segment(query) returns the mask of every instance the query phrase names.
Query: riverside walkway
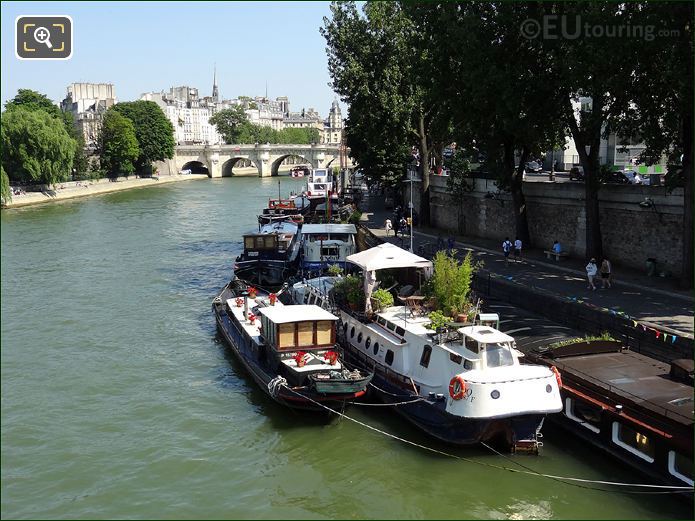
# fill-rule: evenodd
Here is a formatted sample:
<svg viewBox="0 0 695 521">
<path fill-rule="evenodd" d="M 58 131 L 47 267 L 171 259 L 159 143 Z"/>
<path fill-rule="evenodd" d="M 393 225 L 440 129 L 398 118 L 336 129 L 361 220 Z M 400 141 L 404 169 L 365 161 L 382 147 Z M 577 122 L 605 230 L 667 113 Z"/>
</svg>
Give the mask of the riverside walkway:
<svg viewBox="0 0 695 521">
<path fill-rule="evenodd" d="M 665 331 L 692 339 L 694 330 L 693 307 L 694 302 L 692 292 L 676 289 L 677 280 L 649 276 L 613 262 L 614 280 L 611 289 L 600 289 L 600 280 L 596 281 L 597 291 L 589 290 L 584 267 L 588 260 L 571 257 L 560 261 L 547 260 L 542 250 L 550 248 L 523 248 L 521 262 L 510 261 L 506 266 L 500 240 L 490 240 L 452 234 L 441 230 L 417 226 L 414 232 L 413 243 L 415 252 L 425 244 L 436 245 L 439 235 L 446 242 L 449 236 L 455 237 L 455 247 L 461 256 L 471 251 L 475 261 L 482 261 L 490 276 L 500 278 L 533 290 L 617 314 L 639 322 L 636 326 L 646 328 L 642 324 L 652 325 Z M 391 236 L 386 238 L 383 225 L 387 217 L 394 221 L 393 211 L 384 209 L 383 197 L 365 193 L 365 197 L 361 206 L 363 210 L 363 222 L 376 236 L 407 249 L 411 243 L 407 233 L 402 239 Z M 514 241 L 514 230 L 508 232 L 510 239 Z"/>
</svg>

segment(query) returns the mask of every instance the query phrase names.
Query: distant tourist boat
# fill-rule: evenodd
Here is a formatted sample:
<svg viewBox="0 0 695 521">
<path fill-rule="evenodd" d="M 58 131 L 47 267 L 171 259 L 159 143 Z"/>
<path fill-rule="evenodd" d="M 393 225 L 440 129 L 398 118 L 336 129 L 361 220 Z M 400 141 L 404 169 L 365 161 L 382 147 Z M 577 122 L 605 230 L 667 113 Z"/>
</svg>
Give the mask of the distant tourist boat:
<svg viewBox="0 0 695 521">
<path fill-rule="evenodd" d="M 457 445 L 467 445 L 485 442 L 513 451 L 538 452 L 539 436 L 545 416 L 562 410 L 558 378 L 552 370 L 542 365 L 521 365 L 513 338 L 487 325 L 470 325 L 442 334 L 427 328 L 431 320 L 417 311 L 421 297 L 408 297 L 403 306 L 394 306 L 378 311 L 355 311 L 342 304 L 339 309 L 342 325 L 340 336 L 348 360 L 359 367 L 374 370 L 373 386 L 379 399 L 386 403 L 399 403 L 393 409 L 424 431 L 440 440 Z M 368 299 L 373 287 L 368 281 L 375 281 L 374 272 L 385 269 L 397 274 L 409 276 L 411 281 L 418 281 L 416 273 L 420 270 L 422 281 L 432 267 L 432 262 L 387 243 L 346 258 L 348 262 L 362 268 L 367 278 L 363 287 Z M 303 283 L 302 298 L 332 310 L 331 281 L 326 278 L 318 284 Z M 296 283 L 292 291 L 299 294 Z"/>
<path fill-rule="evenodd" d="M 331 265 L 337 265 L 344 269 L 347 256 L 356 252 L 356 237 L 357 231 L 355 225 L 351 224 L 306 224 L 301 228 L 300 268 L 303 273 L 320 273 Z"/>
<path fill-rule="evenodd" d="M 552 419 L 593 445 L 598 447 L 645 475 L 668 485 L 693 487 L 693 427 L 694 423 L 693 400 L 693 360 L 676 360 L 669 365 L 624 348 L 621 342 L 599 340 L 579 342 L 554 348 L 535 349 L 525 353 L 527 361 L 556 367 L 562 378 L 563 415 L 555 415 Z M 692 489 L 686 495 L 692 502 Z"/>
<path fill-rule="evenodd" d="M 212 309 L 215 316 L 218 330 L 237 357 L 264 392 L 277 402 L 293 408 L 313 410 L 326 410 L 322 405 L 335 408 L 364 395 L 372 376 L 371 372 L 348 367 L 342 359 L 340 347 L 336 345 L 336 316 L 315 305 L 284 305 L 277 299 L 277 295 L 258 292 L 237 279 L 229 283 L 213 301 Z"/>
<path fill-rule="evenodd" d="M 237 277 L 246 281 L 270 287 L 282 285 L 287 278 L 296 272 L 299 252 L 298 231 L 298 225 L 292 222 L 284 221 L 270 224 L 262 225 L 258 233 L 245 234 L 243 238 L 244 250 L 237 258 L 234 265 L 234 272 Z"/>
<path fill-rule="evenodd" d="M 310 175 L 311 171 L 311 170 L 308 166 L 304 165 L 301 165 L 293 167 L 290 170 L 290 174 L 291 176 L 296 178 L 300 177 L 304 177 L 306 175 Z"/>
</svg>

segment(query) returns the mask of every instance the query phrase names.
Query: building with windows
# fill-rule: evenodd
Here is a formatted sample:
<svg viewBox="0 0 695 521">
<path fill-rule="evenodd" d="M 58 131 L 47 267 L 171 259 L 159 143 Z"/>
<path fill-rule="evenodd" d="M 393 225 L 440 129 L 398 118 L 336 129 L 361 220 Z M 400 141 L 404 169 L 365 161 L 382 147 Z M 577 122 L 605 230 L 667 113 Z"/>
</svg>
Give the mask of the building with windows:
<svg viewBox="0 0 695 521">
<path fill-rule="evenodd" d="M 117 103 L 114 85 L 109 83 L 73 83 L 67 87 L 67 95 L 60 105 L 61 110 L 72 113 L 76 126 L 82 134 L 87 148 L 92 149 L 96 148 L 104 112 Z"/>
<path fill-rule="evenodd" d="M 338 101 L 335 99 L 332 104 L 328 117 L 324 123 L 323 134 L 323 143 L 332 144 L 339 144 L 342 142 L 343 122 L 341 111 Z"/>
</svg>

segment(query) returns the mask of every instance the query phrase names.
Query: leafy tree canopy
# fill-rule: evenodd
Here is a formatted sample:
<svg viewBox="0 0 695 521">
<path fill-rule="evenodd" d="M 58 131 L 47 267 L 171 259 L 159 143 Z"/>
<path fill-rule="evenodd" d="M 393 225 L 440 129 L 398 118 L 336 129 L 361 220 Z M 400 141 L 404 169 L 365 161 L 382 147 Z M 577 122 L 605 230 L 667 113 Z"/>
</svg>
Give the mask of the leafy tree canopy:
<svg viewBox="0 0 695 521">
<path fill-rule="evenodd" d="M 4 112 L 2 119 L 2 165 L 10 180 L 27 183 L 34 182 L 49 184 L 68 180 L 71 174 L 75 152 L 76 142 L 67 133 L 63 121 L 40 108 L 18 106 Z"/>
<path fill-rule="evenodd" d="M 115 105 L 113 109 L 130 120 L 134 127 L 139 149 L 139 155 L 135 163 L 136 170 L 149 171 L 152 162 L 165 160 L 173 157 L 175 143 L 173 126 L 159 106 L 153 101 L 138 100 L 131 102 L 122 102 Z"/>
<path fill-rule="evenodd" d="M 18 107 L 22 107 L 28 110 L 43 110 L 52 116 L 57 118 L 62 119 L 62 114 L 60 108 L 56 105 L 45 95 L 30 89 L 19 89 L 17 95 L 12 99 L 6 102 L 5 106 L 8 111 Z"/>
<path fill-rule="evenodd" d="M 101 167 L 109 177 L 116 177 L 120 174 L 130 175 L 135 171 L 135 163 L 141 154 L 136 136 L 135 128 L 131 120 L 123 115 L 114 107 L 105 112 L 99 142 L 99 147 Z"/>
</svg>

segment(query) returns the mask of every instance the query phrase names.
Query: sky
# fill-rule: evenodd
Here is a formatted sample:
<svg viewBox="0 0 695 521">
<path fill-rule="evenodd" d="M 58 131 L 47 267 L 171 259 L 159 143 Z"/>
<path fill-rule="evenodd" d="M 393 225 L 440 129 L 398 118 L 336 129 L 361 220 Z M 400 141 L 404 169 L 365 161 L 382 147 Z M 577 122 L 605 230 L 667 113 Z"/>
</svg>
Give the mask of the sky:
<svg viewBox="0 0 695 521">
<path fill-rule="evenodd" d="M 330 16 L 329 2 L 200 2 L 196 1 L 134 2 L 3 2 L 1 6 L 1 94 L 3 104 L 15 95 L 19 88 L 28 88 L 41 92 L 58 103 L 64 98 L 68 84 L 76 82 L 114 83 L 118 101 L 136 100 L 143 93 L 184 85 L 198 88 L 200 96 L 211 95 L 214 67 L 216 63 L 218 84 L 222 98 L 233 98 L 240 95 L 263 96 L 267 90 L 269 98 L 288 95 L 292 112 L 313 107 L 325 118 L 335 95 L 329 85 L 325 41 L 319 32 L 324 16 Z M 15 57 L 15 20 L 18 15 L 71 15 L 74 30 L 72 59 L 63 61 L 23 61 Z M 341 101 L 341 109 L 346 117 L 346 106 Z"/>
</svg>

